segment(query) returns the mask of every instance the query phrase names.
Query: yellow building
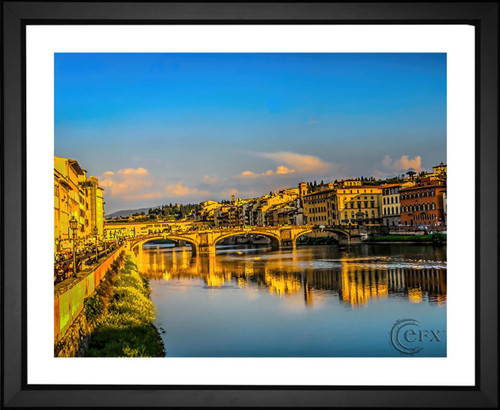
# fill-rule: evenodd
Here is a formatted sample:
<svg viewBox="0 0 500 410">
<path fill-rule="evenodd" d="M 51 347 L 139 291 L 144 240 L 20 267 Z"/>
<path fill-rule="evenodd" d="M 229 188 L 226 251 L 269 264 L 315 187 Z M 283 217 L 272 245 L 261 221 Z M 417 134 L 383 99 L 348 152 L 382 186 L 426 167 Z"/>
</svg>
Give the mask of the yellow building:
<svg viewBox="0 0 500 410">
<path fill-rule="evenodd" d="M 252 202 L 252 206 L 249 216 L 249 224 L 252 226 L 264 226 L 267 224 L 266 217 L 268 210 L 273 207 L 285 206 L 295 200 L 299 195 L 298 189 L 288 189 L 280 191 L 279 193 L 271 193 L 255 199 Z"/>
<path fill-rule="evenodd" d="M 433 168 L 432 176 L 436 178 L 445 179 L 447 178 L 447 165 L 445 165 L 442 161 L 439 165 L 431 167 Z"/>
<path fill-rule="evenodd" d="M 87 178 L 87 173 L 76 160 L 54 156 L 54 248 L 56 253 L 62 250 L 71 250 L 73 246 L 72 239 L 75 235 L 77 247 L 82 247 L 94 237 L 93 228 L 97 227 L 99 235 L 102 239 L 104 223 L 104 204 L 102 190 L 98 185 L 98 179 L 94 177 Z M 76 219 L 78 224 L 74 234 L 71 230 L 69 222 L 72 218 Z"/>
<path fill-rule="evenodd" d="M 306 218 L 306 223 L 320 225 L 334 225 L 335 219 L 335 199 L 336 191 L 333 189 L 325 189 L 308 194 L 303 196 L 304 215 Z"/>
<path fill-rule="evenodd" d="M 415 181 L 409 181 L 405 182 L 391 184 L 381 185 L 380 188 L 382 188 L 382 195 L 381 199 L 382 203 L 382 211 L 383 225 L 388 226 L 396 226 L 401 225 L 401 220 L 400 191 L 405 188 L 411 187 L 415 185 Z"/>
<path fill-rule="evenodd" d="M 336 190 L 336 211 L 337 209 L 335 225 L 379 225 L 382 223 L 381 216 L 381 201 L 382 189 L 380 186 L 362 185 L 360 181 L 356 181 L 356 184 L 344 184 Z"/>
<path fill-rule="evenodd" d="M 89 235 L 93 235 L 93 231 L 94 227 L 98 227 L 98 237 L 102 239 L 104 232 L 104 209 L 103 190 L 98 184 L 98 178 L 91 176 L 88 180 L 81 182 L 87 189 L 87 195 L 89 206 L 89 212 L 90 216 L 89 221 L 89 225 L 91 228 L 89 232 L 88 231 Z"/>
<path fill-rule="evenodd" d="M 362 181 L 357 179 L 351 179 L 347 180 L 343 180 L 341 183 L 343 187 L 351 187 L 362 186 Z"/>
<path fill-rule="evenodd" d="M 270 226 L 276 226 L 289 225 L 294 224 L 293 217 L 296 212 L 296 207 L 292 205 L 294 204 L 293 202 L 290 204 L 281 204 L 275 205 L 271 207 L 266 211 L 265 218 L 265 225 Z"/>
</svg>

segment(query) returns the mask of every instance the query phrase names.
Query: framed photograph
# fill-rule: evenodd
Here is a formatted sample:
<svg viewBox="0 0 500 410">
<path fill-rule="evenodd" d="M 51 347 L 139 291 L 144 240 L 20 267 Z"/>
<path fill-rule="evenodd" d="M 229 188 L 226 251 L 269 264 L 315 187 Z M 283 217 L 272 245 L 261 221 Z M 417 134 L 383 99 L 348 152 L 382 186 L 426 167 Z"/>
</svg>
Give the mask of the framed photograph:
<svg viewBox="0 0 500 410">
<path fill-rule="evenodd" d="M 498 2 L 308 3 L 38 2 L 3 2 L 3 112 L 2 407 L 230 406 L 494 408 L 498 406 L 497 285 Z"/>
</svg>

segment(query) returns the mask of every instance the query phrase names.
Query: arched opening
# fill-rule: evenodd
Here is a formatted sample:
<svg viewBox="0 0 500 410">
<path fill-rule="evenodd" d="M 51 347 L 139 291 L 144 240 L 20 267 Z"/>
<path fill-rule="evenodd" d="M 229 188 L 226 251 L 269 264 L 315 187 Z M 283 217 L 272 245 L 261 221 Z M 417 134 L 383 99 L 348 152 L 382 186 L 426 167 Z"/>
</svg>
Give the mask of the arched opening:
<svg viewBox="0 0 500 410">
<path fill-rule="evenodd" d="M 175 237 L 157 236 L 144 241 L 134 246 L 134 252 L 136 249 L 145 250 L 152 250 L 161 248 L 167 250 L 170 248 L 175 249 L 173 248 L 186 247 L 191 251 L 193 256 L 197 254 L 197 244 L 188 238 L 179 237 Z"/>
<path fill-rule="evenodd" d="M 239 248 L 241 252 L 243 249 L 254 250 L 271 246 L 271 249 L 276 250 L 280 249 L 280 242 L 278 238 L 270 234 L 259 232 L 249 232 L 242 235 L 241 233 L 229 234 L 219 237 L 214 243 L 214 247 L 216 248 L 228 247 L 226 248 L 236 250 Z"/>
<path fill-rule="evenodd" d="M 197 244 L 190 239 L 189 238 L 177 237 L 173 236 L 169 236 L 168 235 L 167 240 L 169 240 L 176 244 L 175 248 L 176 247 L 180 247 L 184 248 L 185 246 L 189 247 L 191 251 L 193 256 L 197 254 Z"/>
<path fill-rule="evenodd" d="M 297 246 L 303 245 L 320 244 L 330 245 L 331 244 L 340 244 L 340 235 L 344 235 L 348 238 L 347 234 L 341 231 L 328 229 L 318 230 L 311 230 L 306 231 L 302 232 L 295 236 L 295 241 Z M 316 232 L 321 232 L 326 233 L 326 235 L 318 236 L 309 236 L 307 235 Z"/>
</svg>

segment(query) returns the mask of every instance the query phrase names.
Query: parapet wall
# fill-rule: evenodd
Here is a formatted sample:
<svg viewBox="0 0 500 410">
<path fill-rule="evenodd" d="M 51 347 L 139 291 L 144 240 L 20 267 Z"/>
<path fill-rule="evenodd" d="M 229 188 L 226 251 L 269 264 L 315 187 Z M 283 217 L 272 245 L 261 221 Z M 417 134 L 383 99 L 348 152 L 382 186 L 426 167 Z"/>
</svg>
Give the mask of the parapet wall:
<svg viewBox="0 0 500 410">
<path fill-rule="evenodd" d="M 84 301 L 85 298 L 92 295 L 111 265 L 125 248 L 122 246 L 113 252 L 106 260 L 102 262 L 94 269 L 80 274 L 68 282 L 68 284 L 62 283 L 55 288 L 54 295 L 54 343 L 57 344 L 64 336 L 66 332 L 83 309 Z"/>
</svg>

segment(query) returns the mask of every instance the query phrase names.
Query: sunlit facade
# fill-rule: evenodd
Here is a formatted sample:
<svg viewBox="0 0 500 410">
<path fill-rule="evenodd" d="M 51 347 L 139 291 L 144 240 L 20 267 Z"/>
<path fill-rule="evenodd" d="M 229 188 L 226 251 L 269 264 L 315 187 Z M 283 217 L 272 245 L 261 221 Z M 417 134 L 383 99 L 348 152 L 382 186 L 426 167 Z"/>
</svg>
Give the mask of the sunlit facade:
<svg viewBox="0 0 500 410">
<path fill-rule="evenodd" d="M 402 225 L 413 227 L 415 226 L 420 227 L 445 226 L 444 210 L 443 203 L 443 195 L 446 191 L 446 182 L 438 179 L 429 178 L 412 187 L 401 190 L 401 217 Z"/>
<path fill-rule="evenodd" d="M 382 187 L 371 185 L 351 185 L 345 184 L 336 190 L 336 225 L 382 225 L 381 205 Z"/>
<path fill-rule="evenodd" d="M 90 241 L 95 241 L 94 228 L 97 227 L 99 239 L 103 237 L 104 231 L 104 206 L 103 191 L 95 177 L 87 177 L 87 173 L 76 160 L 60 157 L 54 157 L 54 251 L 72 250 L 73 244 L 72 240 L 74 235 L 76 240 L 75 245 L 80 248 Z M 77 219 L 77 228 L 74 234 L 70 228 L 69 221 L 73 218 Z"/>
<path fill-rule="evenodd" d="M 304 213 L 307 223 L 318 225 L 333 225 L 335 220 L 335 197 L 336 193 L 334 189 L 326 189 L 307 194 L 303 198 Z"/>
</svg>

